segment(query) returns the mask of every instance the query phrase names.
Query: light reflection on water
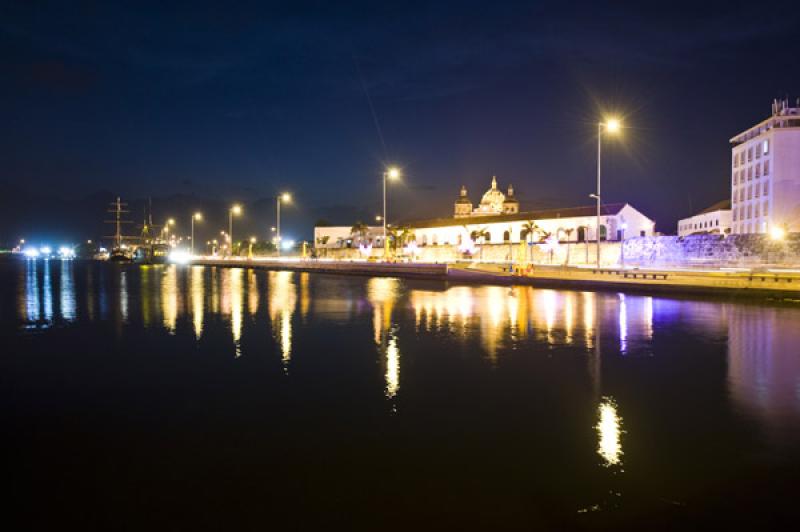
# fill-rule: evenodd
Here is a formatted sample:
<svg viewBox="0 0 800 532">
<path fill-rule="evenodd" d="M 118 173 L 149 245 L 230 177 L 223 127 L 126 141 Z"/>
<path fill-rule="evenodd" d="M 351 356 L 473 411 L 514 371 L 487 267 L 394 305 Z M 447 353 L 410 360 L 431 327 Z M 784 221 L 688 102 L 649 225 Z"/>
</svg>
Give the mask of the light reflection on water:
<svg viewBox="0 0 800 532">
<path fill-rule="evenodd" d="M 292 355 L 292 317 L 295 311 L 297 298 L 296 286 L 294 282 L 295 274 L 287 271 L 270 271 L 268 275 L 269 309 L 269 315 L 272 326 L 272 334 L 280 346 L 281 360 L 284 372 L 288 373 Z"/>
<path fill-rule="evenodd" d="M 365 425 L 354 441 L 374 432 L 376 442 L 389 433 L 420 448 L 442 442 L 435 460 L 447 462 L 443 448 L 456 447 L 461 455 L 488 457 L 512 473 L 531 467 L 523 483 L 574 474 L 577 481 L 602 487 L 602 493 L 584 497 L 575 510 L 606 511 L 635 496 L 634 480 L 655 470 L 670 478 L 674 464 L 692 483 L 699 480 L 686 472 L 714 456 L 717 447 L 747 449 L 742 455 L 779 456 L 766 451 L 798 440 L 796 427 L 800 426 L 800 307 L 675 299 L 628 294 L 563 291 L 528 287 L 456 286 L 438 282 L 271 272 L 237 268 L 114 265 L 33 261 L 20 264 L 5 293 L 16 299 L 2 307 L 17 315 L 13 333 L 29 341 L 84 328 L 87 336 L 104 333 L 121 348 L 132 343 L 137 357 L 143 347 L 154 347 L 144 365 L 174 348 L 193 355 L 169 361 L 181 379 L 187 364 L 223 389 L 228 397 L 243 394 L 236 407 L 274 397 L 300 414 L 325 401 L 324 415 L 345 410 L 346 423 L 334 423 L 340 431 L 346 424 Z M 257 371 L 256 387 L 249 388 L 237 375 Z M 270 428 L 280 421 L 259 410 L 257 418 Z M 758 438 L 771 439 L 773 447 L 745 447 Z M 549 478 L 542 460 L 526 460 L 545 455 L 554 465 Z M 502 443 L 493 448 L 480 438 L 486 435 Z M 686 410 L 708 409 L 706 414 L 686 416 Z M 111 351 L 97 341 L 101 357 Z M 665 465 L 656 463 L 672 451 Z M 697 452 L 705 444 L 712 452 Z"/>
<path fill-rule="evenodd" d="M 789 417 L 800 415 L 800 328 L 796 327 L 800 312 L 797 308 L 669 299 L 635 295 L 548 290 L 529 287 L 449 286 L 433 283 L 415 283 L 393 278 L 347 279 L 347 291 L 329 290 L 338 279 L 290 272 L 259 272 L 251 270 L 169 266 L 115 267 L 55 261 L 28 261 L 20 265 L 16 286 L 18 321 L 26 329 L 45 329 L 53 325 L 109 318 L 120 328 L 139 322 L 146 328 L 160 327 L 175 335 L 184 319 L 199 342 L 209 327 L 209 316 L 225 316 L 235 356 L 246 355 L 242 347 L 246 316 L 256 324 L 267 318 L 283 369 L 288 373 L 293 355 L 295 327 L 327 322 L 345 326 L 366 318 L 372 322 L 371 334 L 382 369 L 385 395 L 393 399 L 401 395 L 405 338 L 442 333 L 460 343 L 475 341 L 490 365 L 499 365 L 515 351 L 534 353 L 549 349 L 576 348 L 587 357 L 587 373 L 597 396 L 604 396 L 601 359 L 614 355 L 653 356 L 656 340 L 687 324 L 693 333 L 727 345 L 727 383 L 732 399 L 743 411 L 766 419 L 777 427 Z M 602 419 L 618 419 L 617 404 L 601 403 Z M 603 445 L 605 459 L 613 464 L 612 446 Z M 261 298 L 266 302 L 267 316 L 258 316 Z"/>
</svg>

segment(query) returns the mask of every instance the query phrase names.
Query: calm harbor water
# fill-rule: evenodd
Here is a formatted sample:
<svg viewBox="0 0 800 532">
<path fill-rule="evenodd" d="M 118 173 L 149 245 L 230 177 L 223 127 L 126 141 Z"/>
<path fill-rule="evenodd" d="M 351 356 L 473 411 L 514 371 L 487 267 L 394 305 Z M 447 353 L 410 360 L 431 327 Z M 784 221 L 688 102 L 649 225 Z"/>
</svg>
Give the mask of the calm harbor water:
<svg viewBox="0 0 800 532">
<path fill-rule="evenodd" d="M 330 528 L 338 524 L 371 528 L 637 528 L 724 522 L 752 528 L 792 516 L 800 468 L 800 305 L 678 299 L 625 294 L 453 285 L 441 282 L 196 267 L 6 260 L 0 263 L 0 370 L 7 485 L 14 486 L 10 507 L 32 526 L 74 523 L 107 529 L 222 527 L 235 529 Z"/>
</svg>

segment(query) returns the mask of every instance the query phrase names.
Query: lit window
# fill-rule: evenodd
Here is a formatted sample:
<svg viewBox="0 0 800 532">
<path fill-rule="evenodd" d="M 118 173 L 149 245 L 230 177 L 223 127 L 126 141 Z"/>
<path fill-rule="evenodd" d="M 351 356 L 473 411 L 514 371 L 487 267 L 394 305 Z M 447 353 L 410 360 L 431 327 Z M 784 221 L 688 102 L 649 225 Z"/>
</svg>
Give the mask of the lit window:
<svg viewBox="0 0 800 532">
<path fill-rule="evenodd" d="M 768 139 L 763 141 L 763 152 L 765 155 L 769 153 L 769 141 Z"/>
</svg>

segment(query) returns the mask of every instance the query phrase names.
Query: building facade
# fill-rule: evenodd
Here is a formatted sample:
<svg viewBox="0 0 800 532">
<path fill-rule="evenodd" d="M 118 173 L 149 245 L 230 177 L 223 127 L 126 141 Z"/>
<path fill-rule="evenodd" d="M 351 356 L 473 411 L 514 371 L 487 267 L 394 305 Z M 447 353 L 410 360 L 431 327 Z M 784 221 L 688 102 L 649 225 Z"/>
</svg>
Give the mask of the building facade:
<svg viewBox="0 0 800 532">
<path fill-rule="evenodd" d="M 539 243 L 546 241 L 571 242 L 588 242 L 601 241 L 619 241 L 636 236 L 654 236 L 654 221 L 627 203 L 607 204 L 602 206 L 599 232 L 597 228 L 597 206 L 589 206 L 521 212 L 512 187 L 507 195 L 498 190 L 496 179 L 492 178 L 491 186 L 486 192 L 477 208 L 473 208 L 464 187 L 455 203 L 454 217 L 412 221 L 402 225 L 398 234 L 404 243 L 414 243 L 417 247 L 440 246 L 450 246 L 461 249 L 468 249 L 477 245 L 513 244 L 522 242 Z M 356 234 L 351 227 L 315 227 L 315 245 L 320 249 L 357 248 L 362 244 L 379 249 L 382 245 L 382 227 L 371 227 Z"/>
<path fill-rule="evenodd" d="M 731 225 L 732 217 L 731 204 L 730 200 L 723 200 L 693 216 L 678 221 L 678 236 L 686 236 L 694 234 L 727 234 L 731 233 Z"/>
<path fill-rule="evenodd" d="M 383 226 L 323 226 L 314 228 L 314 242 L 316 248 L 321 249 L 358 248 L 363 245 L 367 246 L 379 247 L 382 245 L 383 231 Z"/>
<path fill-rule="evenodd" d="M 800 231 L 800 99 L 792 108 L 786 100 L 776 101 L 772 105 L 772 116 L 729 140 L 732 146 L 731 181 L 732 229 L 733 234 L 758 233 L 767 233 L 776 228 L 793 232 Z"/>
</svg>

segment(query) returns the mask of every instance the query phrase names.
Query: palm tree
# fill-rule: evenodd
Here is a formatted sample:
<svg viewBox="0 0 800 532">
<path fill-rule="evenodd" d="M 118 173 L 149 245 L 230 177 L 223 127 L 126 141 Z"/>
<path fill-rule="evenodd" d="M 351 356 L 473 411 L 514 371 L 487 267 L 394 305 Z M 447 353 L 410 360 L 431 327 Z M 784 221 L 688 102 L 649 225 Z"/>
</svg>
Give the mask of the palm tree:
<svg viewBox="0 0 800 532">
<path fill-rule="evenodd" d="M 529 262 L 533 262 L 532 255 L 532 243 L 535 232 L 539 231 L 540 229 L 535 220 L 528 220 L 523 224 L 522 228 L 528 241 L 529 255 Z"/>
<path fill-rule="evenodd" d="M 483 253 L 483 245 L 488 229 L 485 225 L 473 231 L 470 236 L 471 239 L 475 244 L 478 239 L 480 239 L 480 244 L 479 257 L 482 261 Z"/>
<path fill-rule="evenodd" d="M 570 237 L 574 230 L 574 228 L 566 228 L 568 229 L 563 229 L 563 231 L 567 236 L 567 250 L 566 257 L 565 266 L 569 266 L 570 254 Z"/>
<path fill-rule="evenodd" d="M 363 241 L 368 233 L 369 228 L 367 224 L 366 224 L 361 221 L 357 221 L 352 227 L 350 232 L 351 236 L 358 236 L 360 241 Z"/>
</svg>

